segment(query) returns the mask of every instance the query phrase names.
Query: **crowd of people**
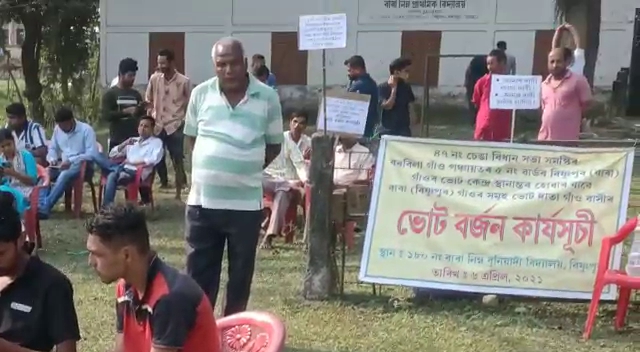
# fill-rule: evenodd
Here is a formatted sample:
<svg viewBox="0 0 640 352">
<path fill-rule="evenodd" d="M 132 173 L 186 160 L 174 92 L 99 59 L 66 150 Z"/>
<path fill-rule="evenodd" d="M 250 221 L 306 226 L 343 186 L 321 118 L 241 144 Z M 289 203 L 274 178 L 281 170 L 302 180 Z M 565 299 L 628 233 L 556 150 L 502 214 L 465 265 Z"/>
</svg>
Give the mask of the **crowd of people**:
<svg viewBox="0 0 640 352">
<path fill-rule="evenodd" d="M 105 178 L 104 203 L 86 225 L 89 262 L 104 283 L 117 282 L 115 351 L 210 352 L 221 350 L 213 311 L 220 286 L 223 252 L 227 246 L 229 266 L 224 315 L 231 315 L 247 309 L 259 239 L 263 236 L 262 247 L 271 248 L 273 239 L 282 233 L 286 210 L 303 198 L 303 188 L 309 177 L 308 162 L 312 149 L 311 138 L 304 133 L 310 118 L 306 111 L 296 111 L 289 115 L 289 129 L 283 131 L 283 113 L 276 87 L 276 76 L 266 67 L 264 56 L 256 53 L 248 66 L 242 44 L 235 38 L 223 38 L 213 46 L 212 57 L 215 76 L 192 89 L 189 79 L 174 68 L 174 55 L 169 49 L 158 52 L 157 70 L 151 77 L 144 97 L 133 87 L 138 69 L 136 60 L 127 57 L 119 63 L 118 76 L 102 98 L 102 118 L 109 123 L 108 151 L 104 154 L 91 126 L 76 119 L 71 109 L 61 108 L 54 114 L 56 125 L 49 141 L 42 126 L 27 118 L 25 106 L 17 102 L 6 107 L 8 125 L 0 131 L 2 185 L 0 191 L 0 352 L 48 351 L 73 352 L 80 337 L 71 283 L 62 273 L 33 255 L 21 223 L 31 191 L 45 171 L 54 183 L 42 192 L 37 212 L 45 219 L 74 179 L 95 165 Z M 184 143 L 191 154 L 191 180 L 185 209 L 186 271 L 185 275 L 161 261 L 151 247 L 144 211 L 139 206 L 114 204 L 116 188 L 137 178 L 150 179 L 157 172 L 162 187 L 169 186 L 164 152 L 168 151 L 175 170 L 175 198 L 180 199 L 187 186 L 184 164 Z M 541 139 L 576 138 L 591 92 L 581 72 L 585 57 L 572 26 L 564 25 L 557 30 L 574 32 L 576 51 L 560 47 L 557 39 L 549 55 L 549 75 L 543 82 Z M 363 57 L 355 55 L 344 62 L 349 80 L 346 90 L 371 96 L 364 137 L 386 134 L 409 137 L 415 117 L 415 97 L 408 79 L 412 61 L 400 57 L 389 64 L 389 79 L 378 86 L 368 73 Z M 506 43 L 501 43 L 483 59 L 486 72 L 478 75 L 479 59 L 472 60 L 465 85 L 473 88 L 469 100 L 477 110 L 475 139 L 481 140 L 502 140 L 508 138 L 511 113 L 488 108 L 492 74 L 515 74 L 516 59 L 506 53 Z M 334 184 L 338 189 L 370 181 L 374 158 L 366 143 L 355 137 L 339 136 L 334 151 Z M 270 216 L 264 217 L 263 194 L 269 194 L 273 200 Z M 149 203 L 149 189 L 140 189 L 140 206 Z"/>
<path fill-rule="evenodd" d="M 540 129 L 538 135 L 538 140 L 578 140 L 581 132 L 589 128 L 588 121 L 583 117 L 592 100 L 591 87 L 583 74 L 585 63 L 584 50 L 581 46 L 579 34 L 571 24 L 563 24 L 557 28 L 553 38 L 551 50 L 548 56 L 548 76 L 543 78 L 541 88 L 541 104 L 542 116 Z M 487 56 L 477 56 L 472 59 L 466 71 L 465 80 L 466 94 L 475 127 L 474 139 L 489 141 L 504 141 L 510 138 L 512 110 L 491 109 L 489 105 L 491 93 L 491 76 L 495 74 L 516 74 L 516 58 L 507 52 L 507 43 L 501 40 Z M 562 46 L 562 37 L 565 31 L 569 33 L 575 46 L 574 50 Z"/>
</svg>

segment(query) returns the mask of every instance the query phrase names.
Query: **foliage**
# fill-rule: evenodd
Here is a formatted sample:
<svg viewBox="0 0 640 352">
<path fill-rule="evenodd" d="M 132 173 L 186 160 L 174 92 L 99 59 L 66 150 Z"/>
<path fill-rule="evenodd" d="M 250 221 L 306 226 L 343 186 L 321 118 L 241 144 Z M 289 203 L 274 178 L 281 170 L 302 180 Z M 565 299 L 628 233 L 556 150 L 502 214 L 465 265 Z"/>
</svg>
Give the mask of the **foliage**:
<svg viewBox="0 0 640 352">
<path fill-rule="evenodd" d="M 3 21 L 13 20 L 22 23 L 25 30 L 22 48 L 22 63 L 25 82 L 25 96 L 29 104 L 32 117 L 44 123 L 46 115 L 51 116 L 51 112 L 63 104 L 72 108 L 80 115 L 90 117 L 96 104 L 97 58 L 99 15 L 99 0 L 13 0 L 0 2 L 0 15 Z M 45 97 L 46 103 L 42 102 Z"/>
</svg>

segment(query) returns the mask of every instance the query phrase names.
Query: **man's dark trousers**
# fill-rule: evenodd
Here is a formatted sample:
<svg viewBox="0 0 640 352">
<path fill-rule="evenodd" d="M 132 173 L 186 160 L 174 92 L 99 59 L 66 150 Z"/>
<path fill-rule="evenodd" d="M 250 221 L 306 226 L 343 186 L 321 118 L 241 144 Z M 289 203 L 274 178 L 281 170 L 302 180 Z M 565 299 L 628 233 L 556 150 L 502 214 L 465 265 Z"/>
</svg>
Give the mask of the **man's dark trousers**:
<svg viewBox="0 0 640 352">
<path fill-rule="evenodd" d="M 176 183 L 183 185 L 186 183 L 186 174 L 184 168 L 184 141 L 183 125 L 171 134 L 167 134 L 164 129 L 158 136 L 162 141 L 165 149 L 167 150 L 172 161 L 176 176 Z M 156 167 L 156 171 L 160 180 L 161 184 L 166 186 L 168 183 L 168 172 L 164 152 L 163 153 L 163 157 Z"/>
<path fill-rule="evenodd" d="M 249 298 L 254 271 L 256 251 L 263 215 L 261 210 L 250 211 L 219 209 L 209 209 L 198 206 L 188 205 L 186 209 L 185 235 L 187 244 L 187 272 L 200 286 L 207 295 L 214 309 L 219 289 L 223 255 L 226 243 L 228 247 L 228 280 L 224 313 L 225 317 L 246 310 Z"/>
</svg>

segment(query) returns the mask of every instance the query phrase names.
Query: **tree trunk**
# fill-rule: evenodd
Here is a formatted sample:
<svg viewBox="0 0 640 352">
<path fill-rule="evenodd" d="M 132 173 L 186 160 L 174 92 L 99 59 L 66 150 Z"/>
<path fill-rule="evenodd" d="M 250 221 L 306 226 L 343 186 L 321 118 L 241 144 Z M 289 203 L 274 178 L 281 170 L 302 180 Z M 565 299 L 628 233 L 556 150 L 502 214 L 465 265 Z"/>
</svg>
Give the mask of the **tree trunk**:
<svg viewBox="0 0 640 352">
<path fill-rule="evenodd" d="M 312 149 L 309 184 L 311 188 L 310 197 L 311 205 L 309 211 L 309 244 L 307 270 L 303 283 L 303 297 L 308 300 L 323 300 L 335 293 L 337 276 L 335 268 L 334 247 L 335 249 L 334 235 L 330 219 L 330 210 L 333 191 L 333 169 L 332 165 L 333 155 L 333 139 L 326 135 L 315 135 L 312 140 Z"/>
<path fill-rule="evenodd" d="M 601 22 L 601 0 L 591 0 L 573 3 L 571 7 L 567 9 L 563 9 L 564 17 L 565 21 L 573 25 L 577 30 L 581 38 L 581 45 L 585 50 L 585 65 L 584 74 L 592 87 L 594 83 L 595 71 L 598 53 Z"/>
<path fill-rule="evenodd" d="M 30 114 L 30 118 L 40 123 L 45 123 L 44 108 L 41 96 L 43 88 L 39 78 L 40 68 L 40 48 L 42 41 L 42 17 L 39 12 L 30 11 L 20 16 L 25 30 L 21 56 L 22 67 L 25 84 L 25 88 L 24 95 L 29 104 Z"/>
</svg>

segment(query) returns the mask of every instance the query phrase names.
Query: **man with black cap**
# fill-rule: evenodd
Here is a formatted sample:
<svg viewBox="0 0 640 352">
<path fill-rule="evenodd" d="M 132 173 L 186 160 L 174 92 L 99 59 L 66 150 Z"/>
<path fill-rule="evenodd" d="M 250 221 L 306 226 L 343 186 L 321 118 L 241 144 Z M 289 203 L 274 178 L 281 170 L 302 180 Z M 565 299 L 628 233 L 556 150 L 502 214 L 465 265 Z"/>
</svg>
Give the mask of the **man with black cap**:
<svg viewBox="0 0 640 352">
<path fill-rule="evenodd" d="M 129 138 L 137 137 L 138 118 L 145 114 L 145 104 L 140 92 L 133 87 L 138 69 L 137 61 L 131 58 L 125 58 L 119 62 L 118 79 L 117 84 L 105 92 L 102 98 L 102 118 L 109 123 L 109 150 L 113 149 L 113 147 L 119 145 Z"/>
</svg>

